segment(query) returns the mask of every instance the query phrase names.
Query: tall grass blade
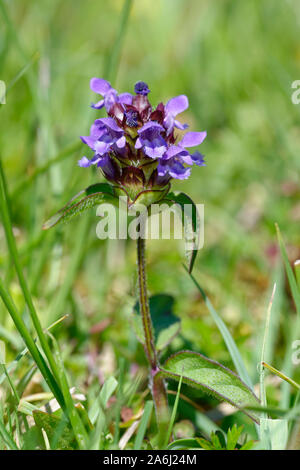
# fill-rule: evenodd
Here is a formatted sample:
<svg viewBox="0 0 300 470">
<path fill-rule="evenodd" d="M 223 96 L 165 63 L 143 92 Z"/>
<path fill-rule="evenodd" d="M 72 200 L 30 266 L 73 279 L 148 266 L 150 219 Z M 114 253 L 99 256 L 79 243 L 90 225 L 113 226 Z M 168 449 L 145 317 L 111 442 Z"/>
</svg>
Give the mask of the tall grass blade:
<svg viewBox="0 0 300 470">
<path fill-rule="evenodd" d="M 188 268 L 184 266 L 185 270 L 187 271 L 193 282 L 199 291 L 205 303 L 217 326 L 223 338 L 229 352 L 236 369 L 240 377 L 246 385 L 253 389 L 253 384 L 250 378 L 246 368 L 243 360 L 241 356 L 234 340 L 227 327 L 212 305 L 209 299 L 206 295 L 204 291 L 196 280 L 194 276 L 188 272 Z"/>
<path fill-rule="evenodd" d="M 4 424 L 0 417 L 0 433 L 3 439 L 12 451 L 13 450 L 19 450 L 16 444 L 11 436 L 6 429 Z"/>
<path fill-rule="evenodd" d="M 278 224 L 275 224 L 276 227 L 278 240 L 281 253 L 284 263 L 291 291 L 295 304 L 298 315 L 300 316 L 300 290 L 297 284 L 296 278 L 294 274 L 288 258 L 287 252 L 284 243 Z"/>
<path fill-rule="evenodd" d="M 149 402 L 146 402 L 144 410 L 138 429 L 134 444 L 134 450 L 141 450 L 142 444 L 151 415 L 153 408 L 153 402 L 151 401 L 147 401 Z"/>
<path fill-rule="evenodd" d="M 70 391 L 64 368 L 63 360 L 62 359 L 58 344 L 54 337 L 49 333 L 53 343 L 55 353 L 55 357 L 57 362 L 59 372 L 60 384 L 61 388 L 64 398 L 69 419 L 71 424 L 77 441 L 80 448 L 83 449 L 86 447 L 87 439 L 88 439 L 86 431 L 81 419 L 75 406 Z"/>
<path fill-rule="evenodd" d="M 53 374 L 56 379 L 58 379 L 58 370 L 51 351 L 34 306 L 28 286 L 24 275 L 22 269 L 13 232 L 12 227 L 9 210 L 7 193 L 4 174 L 3 171 L 1 159 L 0 160 L 0 204 L 3 224 L 5 232 L 7 243 L 12 259 L 13 260 L 21 288 L 29 311 L 32 322 L 35 328 L 43 350 L 48 361 Z"/>
<path fill-rule="evenodd" d="M 164 446 L 163 448 L 166 448 L 168 445 L 171 435 L 175 420 L 178 406 L 179 402 L 180 394 L 181 389 L 182 381 L 183 376 L 181 376 L 178 386 L 177 392 L 173 408 L 169 425 L 165 439 Z"/>
<path fill-rule="evenodd" d="M 121 15 L 121 19 L 118 32 L 110 55 L 108 57 L 108 61 L 106 67 L 106 78 L 110 81 L 115 82 L 116 77 L 117 75 L 118 67 L 120 60 L 122 48 L 122 43 L 124 40 L 131 9 L 134 0 L 124 0 L 123 9 Z"/>
<path fill-rule="evenodd" d="M 262 362 L 262 366 L 266 368 L 271 372 L 279 377 L 283 380 L 290 384 L 290 385 L 298 390 L 300 390 L 300 385 L 292 379 L 287 376 L 283 373 L 272 366 L 266 363 L 267 362 Z"/>
<path fill-rule="evenodd" d="M 44 378 L 49 387 L 60 404 L 63 409 L 64 407 L 64 400 L 60 390 L 57 383 L 47 365 L 43 357 L 37 347 L 30 333 L 27 329 L 15 305 L 3 284 L 2 280 L 0 278 L 0 295 L 11 317 L 14 322 L 17 329 L 21 335 L 28 349 Z"/>
</svg>

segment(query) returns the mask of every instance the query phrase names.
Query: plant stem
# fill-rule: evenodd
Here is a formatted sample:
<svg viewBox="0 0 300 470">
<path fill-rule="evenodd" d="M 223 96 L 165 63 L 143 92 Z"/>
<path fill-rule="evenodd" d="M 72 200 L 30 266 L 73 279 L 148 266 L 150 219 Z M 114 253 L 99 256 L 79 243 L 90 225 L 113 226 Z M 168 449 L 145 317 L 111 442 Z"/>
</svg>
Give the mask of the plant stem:
<svg viewBox="0 0 300 470">
<path fill-rule="evenodd" d="M 147 289 L 146 261 L 145 256 L 145 240 L 141 237 L 137 239 L 137 255 L 138 273 L 139 295 L 140 312 L 142 319 L 145 341 L 144 345 L 145 353 L 149 363 L 150 369 L 150 379 L 149 384 L 155 406 L 157 421 L 161 437 L 167 427 L 169 416 L 167 396 L 166 389 L 164 381 L 159 372 L 159 364 L 157 354 L 155 347 L 154 333 L 150 311 Z"/>
<path fill-rule="evenodd" d="M 145 338 L 145 342 L 144 346 L 146 355 L 152 370 L 156 370 L 157 366 L 157 356 L 155 347 L 154 342 L 154 338 L 153 327 L 150 312 L 147 290 L 146 262 L 145 259 L 145 240 L 142 238 L 138 238 L 137 243 L 137 252 L 138 272 L 139 288 L 139 292 L 140 314 L 141 312 L 143 326 Z"/>
</svg>

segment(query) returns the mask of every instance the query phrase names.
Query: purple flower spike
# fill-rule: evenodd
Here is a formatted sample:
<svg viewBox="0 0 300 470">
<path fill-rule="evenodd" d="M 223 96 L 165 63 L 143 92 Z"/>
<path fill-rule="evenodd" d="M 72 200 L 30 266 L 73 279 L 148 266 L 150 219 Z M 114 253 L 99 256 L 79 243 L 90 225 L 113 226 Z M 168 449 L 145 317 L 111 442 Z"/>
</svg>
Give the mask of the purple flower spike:
<svg viewBox="0 0 300 470">
<path fill-rule="evenodd" d="M 182 124 L 174 118 L 181 113 L 187 109 L 189 105 L 188 98 L 184 95 L 180 95 L 169 100 L 165 107 L 165 114 L 164 125 L 167 131 L 167 135 L 171 134 L 174 128 L 175 127 L 181 130 L 187 129 L 188 125 L 186 124 Z"/>
<path fill-rule="evenodd" d="M 108 81 L 98 78 L 93 78 L 90 83 L 91 89 L 103 97 L 100 101 L 92 106 L 97 109 L 105 108 L 107 112 L 107 117 L 96 119 L 90 130 L 90 135 L 81 137 L 82 141 L 90 147 L 94 153 L 90 160 L 85 156 L 77 163 L 81 167 L 88 167 L 95 165 L 100 168 L 105 178 L 126 190 L 132 200 L 143 190 L 165 188 L 172 178 L 182 180 L 189 177 L 192 165 L 205 166 L 203 155 L 197 151 L 192 153 L 189 148 L 199 146 L 206 137 L 206 132 L 187 132 L 179 140 L 174 132 L 175 128 L 185 130 L 188 126 L 178 121 L 177 116 L 188 108 L 189 104 L 188 99 L 185 95 L 180 95 L 170 99 L 166 104 L 161 102 L 154 108 L 148 99 L 149 89 L 148 84 L 142 81 L 137 82 L 134 87 L 135 95 L 128 93 L 118 94 Z"/>
<path fill-rule="evenodd" d="M 140 94 L 144 96 L 147 96 L 150 92 L 150 90 L 148 86 L 145 82 L 141 81 L 140 81 L 135 84 L 134 90 L 136 94 Z"/>
</svg>

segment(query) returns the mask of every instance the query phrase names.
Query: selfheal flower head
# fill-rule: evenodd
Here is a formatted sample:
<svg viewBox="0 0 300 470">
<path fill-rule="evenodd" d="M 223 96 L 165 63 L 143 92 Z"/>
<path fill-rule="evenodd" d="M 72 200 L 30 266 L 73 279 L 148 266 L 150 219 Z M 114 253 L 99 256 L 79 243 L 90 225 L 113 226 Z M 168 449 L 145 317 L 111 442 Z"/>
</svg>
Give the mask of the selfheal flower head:
<svg viewBox="0 0 300 470">
<path fill-rule="evenodd" d="M 102 99 L 91 107 L 98 109 L 105 108 L 108 116 L 96 120 L 91 127 L 89 136 L 81 136 L 82 140 L 94 153 L 90 160 L 85 156 L 78 161 L 79 166 L 84 167 L 95 165 L 100 168 L 105 177 L 117 187 L 126 192 L 131 200 L 135 199 L 139 193 L 151 190 L 168 190 L 171 179 L 185 179 L 190 177 L 192 165 L 205 166 L 203 155 L 198 152 L 190 153 L 190 148 L 199 146 L 206 138 L 206 132 L 187 132 L 183 135 L 177 135 L 188 127 L 177 119 L 177 116 L 188 108 L 188 98 L 184 95 L 180 95 L 169 100 L 166 104 L 160 103 L 154 109 L 148 98 L 150 90 L 146 82 L 140 81 L 135 84 L 134 89 L 135 94 L 125 93 L 118 94 L 108 81 L 94 77 L 90 83 L 92 91 L 101 95 Z"/>
</svg>

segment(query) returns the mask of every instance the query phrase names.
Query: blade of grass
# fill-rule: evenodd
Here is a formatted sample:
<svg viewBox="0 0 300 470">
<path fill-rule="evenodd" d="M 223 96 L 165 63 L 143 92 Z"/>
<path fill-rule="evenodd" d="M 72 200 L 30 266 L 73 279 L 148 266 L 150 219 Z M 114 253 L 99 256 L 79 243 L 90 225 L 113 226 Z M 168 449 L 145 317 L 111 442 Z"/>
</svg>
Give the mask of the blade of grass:
<svg viewBox="0 0 300 470">
<path fill-rule="evenodd" d="M 223 338 L 231 357 L 237 371 L 241 379 L 253 390 L 253 384 L 248 374 L 247 370 L 234 340 L 227 327 L 223 321 L 215 310 L 211 303 L 209 299 L 206 295 L 204 291 L 196 280 L 194 276 L 188 272 L 188 267 L 184 266 L 185 269 L 189 275 L 195 285 L 199 291 L 205 303 L 217 326 Z"/>
<path fill-rule="evenodd" d="M 119 362 L 119 370 L 118 383 L 117 398 L 117 402 L 115 420 L 115 427 L 114 442 L 114 446 L 117 447 L 119 440 L 119 431 L 120 416 L 123 397 L 124 375 L 125 377 L 125 362 L 124 358 L 121 358 Z"/>
<path fill-rule="evenodd" d="M 284 291 L 285 287 L 284 283 L 285 275 L 284 269 L 281 262 L 278 263 L 275 269 L 274 269 L 270 283 L 270 287 L 266 295 L 266 300 L 269 304 L 274 284 L 276 283 L 276 295 L 273 301 L 272 308 L 272 313 L 269 326 L 268 340 L 266 345 L 265 356 L 265 360 L 268 362 L 273 362 L 280 325 L 280 317 L 284 301 Z M 261 358 L 261 347 L 263 342 L 264 328 L 260 327 L 256 340 L 256 345 L 253 349 L 252 356 L 252 364 L 256 366 L 255 370 L 257 373 L 257 364 L 260 364 Z M 265 317 L 262 322 L 265 323 Z"/>
<path fill-rule="evenodd" d="M 29 61 L 9 83 L 7 86 L 6 91 L 6 95 L 27 71 L 39 58 L 39 53 L 37 52 L 35 53 L 34 53 L 32 57 Z"/>
<path fill-rule="evenodd" d="M 137 433 L 134 444 L 134 450 L 141 450 L 142 443 L 144 439 L 145 434 L 151 415 L 153 408 L 153 402 L 151 401 L 147 401 L 149 402 L 146 402 L 143 414 L 141 418 Z"/>
<path fill-rule="evenodd" d="M 296 277 L 297 282 L 299 290 L 300 292 L 300 260 L 296 260 L 294 263 L 294 266 Z"/>
<path fill-rule="evenodd" d="M 106 76 L 109 81 L 115 82 L 116 76 L 117 76 L 118 66 L 120 62 L 121 53 L 122 47 L 122 43 L 124 40 L 125 35 L 132 5 L 134 0 L 125 0 L 123 6 L 121 15 L 121 19 L 119 28 L 113 48 L 111 53 L 108 57 L 108 61 L 106 65 Z"/>
<path fill-rule="evenodd" d="M 171 435 L 175 420 L 178 406 L 179 402 L 180 394 L 181 389 L 182 381 L 183 376 L 181 376 L 178 386 L 177 392 L 173 408 L 170 421 L 165 439 L 163 449 L 167 448 Z"/>
<path fill-rule="evenodd" d="M 59 374 L 61 388 L 64 398 L 69 419 L 71 424 L 77 441 L 80 448 L 82 449 L 86 448 L 86 445 L 88 437 L 85 429 L 79 414 L 74 404 L 73 399 L 71 395 L 70 390 L 66 376 L 63 362 L 58 344 L 56 340 L 52 334 L 48 333 L 52 340 L 54 348 L 55 357 L 57 362 Z"/>
<path fill-rule="evenodd" d="M 265 360 L 265 354 L 267 345 L 272 306 L 276 290 L 276 284 L 275 282 L 273 289 L 270 301 L 268 306 L 265 326 L 262 346 L 261 351 L 260 374 L 260 399 L 262 407 L 267 407 L 267 403 L 265 387 L 264 378 L 265 376 L 263 364 Z M 268 415 L 265 413 L 263 413 L 260 419 L 260 439 L 263 445 L 266 450 L 271 450 L 271 442 L 270 429 L 268 424 L 270 420 L 268 419 Z"/>
<path fill-rule="evenodd" d="M 292 351 L 292 345 L 298 337 L 299 330 L 300 326 L 300 290 L 297 284 L 296 278 L 291 267 L 288 257 L 283 238 L 280 231 L 278 224 L 275 224 L 279 246 L 284 263 L 285 269 L 287 276 L 292 295 L 295 305 L 297 313 L 297 318 L 293 325 L 290 326 L 288 334 L 288 346 L 282 368 L 285 370 L 288 375 L 291 375 L 293 365 L 290 359 Z M 290 399 L 290 387 L 288 387 L 286 382 L 283 382 L 282 387 L 282 394 L 280 404 L 281 408 L 285 408 L 288 407 Z M 297 270 L 296 275 L 297 277 Z"/>
<path fill-rule="evenodd" d="M 17 274 L 19 281 L 26 303 L 28 307 L 31 319 L 37 333 L 39 340 L 55 379 L 58 380 L 58 370 L 46 337 L 43 330 L 33 303 L 29 289 L 24 275 L 22 269 L 14 236 L 11 223 L 5 179 L 3 171 L 1 159 L 0 160 L 0 204 L 4 229 L 8 246 Z"/>
<path fill-rule="evenodd" d="M 88 415 L 90 420 L 93 425 L 96 421 L 99 413 L 101 409 L 105 409 L 105 408 L 110 397 L 111 397 L 118 385 L 118 384 L 117 380 L 113 377 L 109 377 L 104 383 L 101 389 L 99 396 L 93 403 L 89 411 Z"/>
<path fill-rule="evenodd" d="M 284 358 L 281 365 L 281 369 L 284 370 L 286 375 L 290 377 L 293 373 L 294 367 L 293 361 L 291 359 L 294 351 L 293 346 L 299 337 L 300 323 L 300 317 L 298 316 L 294 317 L 290 316 L 288 322 L 285 322 L 283 329 L 284 334 L 285 332 L 285 339 L 286 349 L 285 353 Z M 283 381 L 281 385 L 281 389 L 280 408 L 287 408 L 290 406 L 291 388 L 287 382 Z"/>
<path fill-rule="evenodd" d="M 267 311 L 266 321 L 265 325 L 264 334 L 261 351 L 260 372 L 260 396 L 261 404 L 264 408 L 265 407 L 267 406 L 267 402 L 266 398 L 264 382 L 264 368 L 263 364 L 265 361 L 265 355 L 267 346 L 269 329 L 270 324 L 271 312 L 273 302 L 276 290 L 276 284 L 275 282 L 273 289 Z"/>
<path fill-rule="evenodd" d="M 10 449 L 15 450 L 19 450 L 16 444 L 13 439 L 7 431 L 4 424 L 0 417 L 0 433 L 3 439 L 10 448 Z"/>
<path fill-rule="evenodd" d="M 11 317 L 14 322 L 17 329 L 21 335 L 31 355 L 36 363 L 46 382 L 53 393 L 57 400 L 60 404 L 63 409 L 64 407 L 64 400 L 60 390 L 57 383 L 47 365 L 43 357 L 39 351 L 30 333 L 27 329 L 15 305 L 3 284 L 2 280 L 0 278 L 0 295 Z"/>
<path fill-rule="evenodd" d="M 45 162 L 44 164 L 34 169 L 28 178 L 23 180 L 13 189 L 12 194 L 12 199 L 23 191 L 34 182 L 35 179 L 39 176 L 46 173 L 52 166 L 59 163 L 71 155 L 77 152 L 81 147 L 82 143 L 76 141 L 62 150 L 54 157 Z"/>
<path fill-rule="evenodd" d="M 12 371 L 13 369 L 18 363 L 23 356 L 27 354 L 28 350 L 28 349 L 26 346 L 17 356 L 14 360 L 7 365 L 7 371 L 8 373 Z M 52 329 L 56 326 L 68 316 L 69 315 L 65 315 L 57 321 L 55 322 L 46 329 L 46 331 L 48 331 Z M 1 374 L 3 375 L 0 375 L 0 386 L 1 384 L 5 378 L 5 374 Z M 37 339 L 35 337 L 34 341 L 36 344 Z"/>
<path fill-rule="evenodd" d="M 281 253 L 284 263 L 291 291 L 295 304 L 298 315 L 300 316 L 300 291 L 298 287 L 296 279 L 289 261 L 288 258 L 286 249 L 284 243 L 278 224 L 275 224 L 276 227 L 278 240 Z"/>
<path fill-rule="evenodd" d="M 300 390 L 300 385 L 292 379 L 287 376 L 283 373 L 272 366 L 265 362 L 262 362 L 262 366 L 266 368 L 279 377 L 283 380 L 285 381 L 298 390 Z"/>
</svg>

